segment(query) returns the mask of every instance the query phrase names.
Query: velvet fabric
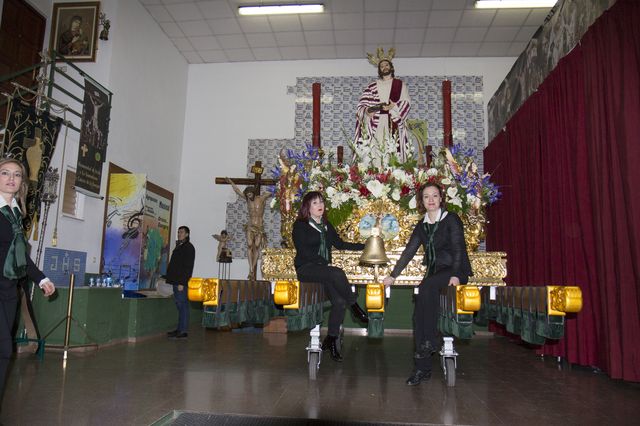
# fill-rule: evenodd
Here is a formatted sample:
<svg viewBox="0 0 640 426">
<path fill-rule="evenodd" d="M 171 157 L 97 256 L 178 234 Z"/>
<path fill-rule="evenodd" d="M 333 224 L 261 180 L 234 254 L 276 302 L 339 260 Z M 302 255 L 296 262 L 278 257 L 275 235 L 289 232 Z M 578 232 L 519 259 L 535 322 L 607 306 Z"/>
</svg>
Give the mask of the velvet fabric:
<svg viewBox="0 0 640 426">
<path fill-rule="evenodd" d="M 564 338 L 546 343 L 540 350 L 543 354 L 564 357 L 572 363 L 600 368 L 613 378 L 640 382 L 640 190 L 636 185 L 640 184 L 640 13 L 640 1 L 620 0 L 593 24 L 577 46 L 563 59 L 534 94 L 527 100 L 484 151 L 485 169 L 502 188 L 503 199 L 488 209 L 487 250 L 508 252 L 508 284 L 526 286 L 559 285 L 576 285 L 582 289 L 584 303 L 581 313 L 567 315 Z"/>
</svg>

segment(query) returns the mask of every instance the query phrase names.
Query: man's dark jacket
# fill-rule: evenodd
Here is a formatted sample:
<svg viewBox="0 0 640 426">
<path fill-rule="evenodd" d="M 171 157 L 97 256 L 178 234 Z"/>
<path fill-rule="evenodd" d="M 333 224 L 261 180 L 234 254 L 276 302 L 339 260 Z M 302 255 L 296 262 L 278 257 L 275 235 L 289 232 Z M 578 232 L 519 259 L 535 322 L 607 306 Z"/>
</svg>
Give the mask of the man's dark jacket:
<svg viewBox="0 0 640 426">
<path fill-rule="evenodd" d="M 193 272 L 195 257 L 195 247 L 187 240 L 184 242 L 177 245 L 173 251 L 167 268 L 166 279 L 166 283 L 173 285 L 187 285 L 189 280 L 192 276 Z"/>
</svg>

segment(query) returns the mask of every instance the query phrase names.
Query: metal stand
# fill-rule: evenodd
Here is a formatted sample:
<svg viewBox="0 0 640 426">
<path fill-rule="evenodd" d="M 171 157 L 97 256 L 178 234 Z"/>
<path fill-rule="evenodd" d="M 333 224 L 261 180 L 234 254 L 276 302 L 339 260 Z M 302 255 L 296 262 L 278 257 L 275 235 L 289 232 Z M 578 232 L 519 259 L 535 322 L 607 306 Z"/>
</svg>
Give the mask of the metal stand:
<svg viewBox="0 0 640 426">
<path fill-rule="evenodd" d="M 74 290 L 75 275 L 71 273 L 69 283 L 69 291 L 67 311 L 67 315 L 58 322 L 44 337 L 45 339 L 65 321 L 65 328 L 64 345 L 49 345 L 49 347 L 56 348 L 60 348 L 64 349 L 63 359 L 66 360 L 69 349 L 83 347 L 99 347 L 96 343 L 77 345 L 69 345 L 70 335 L 70 331 L 71 321 L 74 321 L 78 327 L 82 330 L 86 337 L 93 341 L 86 331 L 84 326 L 81 325 L 72 315 L 73 296 Z"/>
<path fill-rule="evenodd" d="M 218 262 L 218 278 L 226 280 L 230 279 L 230 276 L 231 262 Z"/>
</svg>

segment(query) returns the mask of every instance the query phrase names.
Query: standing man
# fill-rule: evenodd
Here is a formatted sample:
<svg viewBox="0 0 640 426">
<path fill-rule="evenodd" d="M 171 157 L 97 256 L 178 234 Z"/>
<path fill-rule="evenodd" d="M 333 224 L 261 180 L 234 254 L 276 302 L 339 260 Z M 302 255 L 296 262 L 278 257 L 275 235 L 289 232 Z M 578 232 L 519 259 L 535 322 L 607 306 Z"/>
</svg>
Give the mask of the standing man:
<svg viewBox="0 0 640 426">
<path fill-rule="evenodd" d="M 409 141 L 409 136 L 406 123 L 410 108 L 410 100 L 407 87 L 401 79 L 396 79 L 393 65 L 391 61 L 395 54 L 395 49 L 391 48 L 385 56 L 384 49 L 378 47 L 376 55 L 368 54 L 369 63 L 377 67 L 379 79 L 371 83 L 365 88 L 358 104 L 356 114 L 357 120 L 354 141 L 359 144 L 368 143 L 373 139 L 380 143 L 389 139 L 397 140 L 397 150 L 398 156 L 402 161 L 406 160 L 406 152 Z"/>
<path fill-rule="evenodd" d="M 176 306 L 178 310 L 178 325 L 176 330 L 167 333 L 167 337 L 179 339 L 187 338 L 188 334 L 189 316 L 189 307 L 187 293 L 187 285 L 189 280 L 192 276 L 195 257 L 195 247 L 189 242 L 190 229 L 186 226 L 180 226 L 178 229 L 178 238 L 167 268 L 166 283 L 173 285 L 173 292 Z"/>
<path fill-rule="evenodd" d="M 261 250 L 266 247 L 267 241 L 267 236 L 264 227 L 263 217 L 266 201 L 271 195 L 270 193 L 262 194 L 257 194 L 253 187 L 246 187 L 243 193 L 239 188 L 230 178 L 226 178 L 227 183 L 231 185 L 238 196 L 242 197 L 247 202 L 248 222 L 245 226 L 245 230 L 247 242 L 247 253 L 250 271 L 248 279 L 253 281 L 257 279 L 257 265 Z"/>
</svg>

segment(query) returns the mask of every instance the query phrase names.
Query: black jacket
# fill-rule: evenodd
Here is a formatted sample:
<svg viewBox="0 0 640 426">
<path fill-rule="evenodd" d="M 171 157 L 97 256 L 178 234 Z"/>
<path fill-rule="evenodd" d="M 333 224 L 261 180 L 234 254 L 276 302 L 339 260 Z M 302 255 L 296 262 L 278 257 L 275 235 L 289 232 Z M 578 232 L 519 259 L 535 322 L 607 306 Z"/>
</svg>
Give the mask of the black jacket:
<svg viewBox="0 0 640 426">
<path fill-rule="evenodd" d="M 332 225 L 327 222 L 326 242 L 329 249 L 329 261 L 325 260 L 319 253 L 320 245 L 320 232 L 305 221 L 297 220 L 294 224 L 292 233 L 296 254 L 294 263 L 297 270 L 302 266 L 308 264 L 316 264 L 327 265 L 331 263 L 331 247 L 341 250 L 363 250 L 365 244 L 359 243 L 352 243 L 346 242 L 341 239 Z"/>
<path fill-rule="evenodd" d="M 189 280 L 192 276 L 193 272 L 195 256 L 195 247 L 188 241 L 176 246 L 172 253 L 167 269 L 166 278 L 166 283 L 174 285 L 187 285 Z"/>
<path fill-rule="evenodd" d="M 452 275 L 459 278 L 473 275 L 464 239 L 464 230 L 462 222 L 458 215 L 452 212 L 448 212 L 447 216 L 441 220 L 434 235 L 434 245 L 436 256 L 436 263 L 435 267 L 436 271 L 449 267 L 452 269 Z M 416 225 L 410 238 L 401 256 L 390 275 L 395 278 L 400 275 L 404 269 L 414 256 L 420 246 L 425 246 L 427 242 L 427 234 L 424 227 L 422 218 Z M 425 256 L 422 263 L 426 265 L 426 246 L 425 248 Z"/>
<path fill-rule="evenodd" d="M 9 248 L 13 239 L 13 230 L 9 220 L 0 213 L 0 282 L 11 282 L 15 281 L 4 277 L 3 270 Z M 45 278 L 45 276 L 38 268 L 27 253 L 26 259 L 27 263 L 27 275 L 37 286 L 41 280 Z"/>
</svg>

